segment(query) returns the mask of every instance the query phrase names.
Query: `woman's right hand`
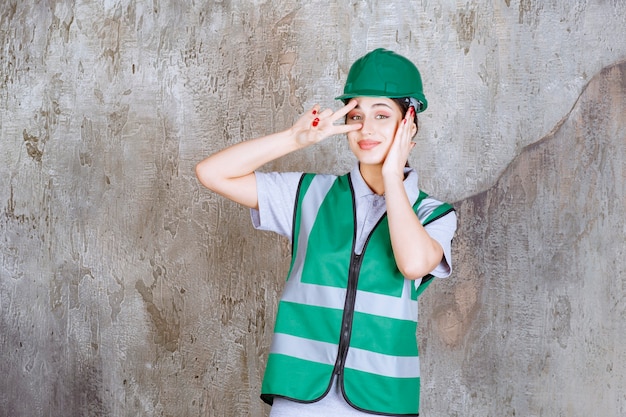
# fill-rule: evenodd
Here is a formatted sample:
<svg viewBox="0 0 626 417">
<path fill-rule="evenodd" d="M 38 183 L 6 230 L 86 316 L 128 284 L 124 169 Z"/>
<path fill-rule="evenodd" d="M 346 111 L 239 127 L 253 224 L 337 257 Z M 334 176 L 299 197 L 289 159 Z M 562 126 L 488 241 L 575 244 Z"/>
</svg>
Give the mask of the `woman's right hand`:
<svg viewBox="0 0 626 417">
<path fill-rule="evenodd" d="M 348 112 L 357 106 L 357 100 L 353 99 L 346 105 L 334 112 L 330 108 L 320 112 L 320 108 L 317 104 L 306 113 L 302 115 L 290 129 L 297 142 L 300 146 L 308 146 L 319 142 L 331 136 L 343 134 L 360 129 L 363 125 L 358 123 L 352 124 L 334 124 L 339 120 L 344 118 Z"/>
<path fill-rule="evenodd" d="M 330 136 L 341 134 L 360 129 L 362 124 L 333 124 L 342 118 L 357 105 L 357 101 L 353 100 L 335 112 L 329 109 L 320 113 L 319 106 L 315 106 L 305 114 L 289 129 L 262 137 L 238 143 L 222 150 L 202 160 L 196 167 L 196 175 L 203 185 L 217 193 L 231 200 L 250 208 L 257 208 L 258 202 L 256 180 L 254 171 L 263 165 L 294 151 L 316 143 Z"/>
</svg>

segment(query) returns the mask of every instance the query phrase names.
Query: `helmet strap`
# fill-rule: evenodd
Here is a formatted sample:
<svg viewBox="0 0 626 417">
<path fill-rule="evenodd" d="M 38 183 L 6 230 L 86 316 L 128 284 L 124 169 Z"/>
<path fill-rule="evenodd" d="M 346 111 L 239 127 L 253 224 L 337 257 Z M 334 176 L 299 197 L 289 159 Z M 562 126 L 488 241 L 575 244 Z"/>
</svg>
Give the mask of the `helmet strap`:
<svg viewBox="0 0 626 417">
<path fill-rule="evenodd" d="M 420 110 L 422 106 L 422 103 L 416 99 L 412 97 L 409 97 L 409 106 L 412 106 L 415 110 L 415 111 L 417 114 Z"/>
</svg>

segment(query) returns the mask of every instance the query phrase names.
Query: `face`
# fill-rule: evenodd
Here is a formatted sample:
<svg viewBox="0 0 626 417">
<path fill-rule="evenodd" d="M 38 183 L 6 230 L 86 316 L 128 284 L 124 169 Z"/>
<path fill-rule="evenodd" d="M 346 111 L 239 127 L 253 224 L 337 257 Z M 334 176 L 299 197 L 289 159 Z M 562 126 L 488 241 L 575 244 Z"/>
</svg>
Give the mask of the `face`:
<svg viewBox="0 0 626 417">
<path fill-rule="evenodd" d="M 383 97 L 356 97 L 358 105 L 346 115 L 346 124 L 361 123 L 363 128 L 347 134 L 350 148 L 361 164 L 374 165 L 379 165 L 383 163 L 394 139 L 396 131 L 404 116 L 398 106 L 393 100 Z"/>
</svg>

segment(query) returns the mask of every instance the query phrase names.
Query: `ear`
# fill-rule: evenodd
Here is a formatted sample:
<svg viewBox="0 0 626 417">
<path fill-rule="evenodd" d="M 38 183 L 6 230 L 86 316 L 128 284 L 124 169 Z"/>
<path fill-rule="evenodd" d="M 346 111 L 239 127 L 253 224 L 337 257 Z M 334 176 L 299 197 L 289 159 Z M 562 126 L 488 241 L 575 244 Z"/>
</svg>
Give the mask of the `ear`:
<svg viewBox="0 0 626 417">
<path fill-rule="evenodd" d="M 411 125 L 411 138 L 414 138 L 418 131 L 418 128 L 414 121 Z"/>
</svg>

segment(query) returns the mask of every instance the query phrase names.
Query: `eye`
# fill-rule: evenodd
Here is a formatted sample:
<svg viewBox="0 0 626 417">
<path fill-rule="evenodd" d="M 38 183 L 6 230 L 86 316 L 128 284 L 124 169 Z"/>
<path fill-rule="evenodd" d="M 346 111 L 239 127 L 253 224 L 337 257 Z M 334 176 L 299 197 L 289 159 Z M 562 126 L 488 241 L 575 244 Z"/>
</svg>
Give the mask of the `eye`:
<svg viewBox="0 0 626 417">
<path fill-rule="evenodd" d="M 377 114 L 376 117 L 376 119 L 385 119 L 389 118 L 389 116 L 384 114 Z"/>
<path fill-rule="evenodd" d="M 350 114 L 349 116 L 348 114 L 348 119 L 354 121 L 362 120 L 361 119 L 361 115 L 357 114 Z"/>
</svg>

